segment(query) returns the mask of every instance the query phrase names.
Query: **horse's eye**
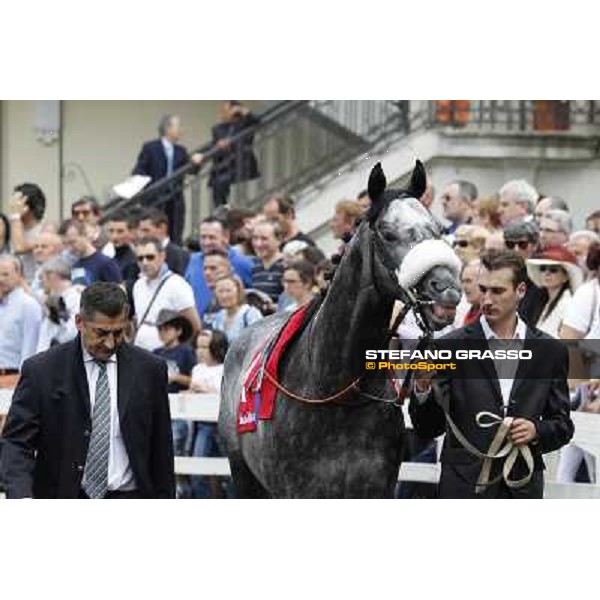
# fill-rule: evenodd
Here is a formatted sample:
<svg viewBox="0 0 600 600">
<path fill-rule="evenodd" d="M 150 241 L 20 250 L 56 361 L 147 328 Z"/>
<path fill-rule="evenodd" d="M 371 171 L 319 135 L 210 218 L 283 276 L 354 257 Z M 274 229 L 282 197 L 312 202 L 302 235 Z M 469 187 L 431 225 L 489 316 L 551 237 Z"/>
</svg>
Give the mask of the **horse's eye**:
<svg viewBox="0 0 600 600">
<path fill-rule="evenodd" d="M 390 230 L 385 230 L 382 232 L 382 236 L 386 241 L 390 242 L 394 242 L 397 241 L 396 233 Z"/>
</svg>

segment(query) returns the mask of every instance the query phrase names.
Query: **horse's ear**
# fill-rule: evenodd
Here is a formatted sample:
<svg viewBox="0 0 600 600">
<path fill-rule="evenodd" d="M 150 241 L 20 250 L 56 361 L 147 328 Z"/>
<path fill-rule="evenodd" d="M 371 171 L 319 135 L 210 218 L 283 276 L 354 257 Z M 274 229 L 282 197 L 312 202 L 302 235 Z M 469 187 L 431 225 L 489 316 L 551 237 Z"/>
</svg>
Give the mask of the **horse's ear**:
<svg viewBox="0 0 600 600">
<path fill-rule="evenodd" d="M 366 218 L 371 222 L 376 218 L 383 205 L 383 194 L 386 188 L 387 182 L 380 161 L 373 168 L 370 174 L 368 182 L 368 194 L 371 201 L 371 205 Z"/>
<path fill-rule="evenodd" d="M 425 169 L 421 161 L 417 159 L 415 167 L 412 173 L 408 191 L 413 198 L 420 199 L 426 189 L 426 183 L 427 177 Z"/>
</svg>

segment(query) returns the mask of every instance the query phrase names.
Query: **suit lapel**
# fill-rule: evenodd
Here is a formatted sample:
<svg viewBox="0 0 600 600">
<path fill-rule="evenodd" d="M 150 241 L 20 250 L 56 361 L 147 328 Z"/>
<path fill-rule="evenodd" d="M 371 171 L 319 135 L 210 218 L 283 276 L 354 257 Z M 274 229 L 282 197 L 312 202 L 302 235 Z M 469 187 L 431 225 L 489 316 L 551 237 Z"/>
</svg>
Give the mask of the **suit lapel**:
<svg viewBox="0 0 600 600">
<path fill-rule="evenodd" d="M 510 402 L 515 403 L 515 399 L 521 386 L 527 379 L 527 372 L 533 362 L 533 360 L 528 361 L 520 359 L 510 395 Z M 533 346 L 532 340 L 536 339 L 538 335 L 536 331 L 528 326 L 526 332 L 526 336 L 523 348 L 525 350 L 533 350 L 532 346 Z M 536 353 L 533 353 L 533 357 L 535 357 Z"/>
<path fill-rule="evenodd" d="M 75 392 L 75 395 L 80 402 L 86 416 L 89 421 L 91 421 L 91 406 L 87 376 L 85 368 L 81 346 L 81 339 L 79 335 L 71 342 L 72 346 L 73 357 L 72 366 L 73 364 L 72 380 Z"/>
<path fill-rule="evenodd" d="M 124 342 L 119 349 L 117 356 L 117 404 L 121 429 L 123 429 L 123 425 L 126 421 L 131 397 L 131 382 L 132 380 L 130 347 Z"/>
</svg>

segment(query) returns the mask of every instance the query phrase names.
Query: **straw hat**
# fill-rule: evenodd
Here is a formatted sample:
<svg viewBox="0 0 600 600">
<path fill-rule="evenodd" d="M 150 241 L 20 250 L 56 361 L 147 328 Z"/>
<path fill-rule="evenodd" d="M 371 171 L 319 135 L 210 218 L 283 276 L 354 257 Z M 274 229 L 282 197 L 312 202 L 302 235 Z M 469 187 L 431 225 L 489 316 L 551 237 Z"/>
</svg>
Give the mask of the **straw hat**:
<svg viewBox="0 0 600 600">
<path fill-rule="evenodd" d="M 562 267 L 568 274 L 571 292 L 573 292 L 580 286 L 583 281 L 583 273 L 577 262 L 575 255 L 562 246 L 553 246 L 545 249 L 534 257 L 526 261 L 528 274 L 530 278 L 536 286 L 542 287 L 542 274 L 540 270 L 540 265 L 557 265 Z"/>
</svg>

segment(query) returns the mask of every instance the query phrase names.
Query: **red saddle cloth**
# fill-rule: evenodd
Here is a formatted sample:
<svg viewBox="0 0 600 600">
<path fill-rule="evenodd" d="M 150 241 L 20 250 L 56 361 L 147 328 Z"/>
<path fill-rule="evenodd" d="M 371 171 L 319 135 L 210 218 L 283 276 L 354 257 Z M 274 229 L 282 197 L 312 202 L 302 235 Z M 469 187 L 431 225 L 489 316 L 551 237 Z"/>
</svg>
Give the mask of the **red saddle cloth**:
<svg viewBox="0 0 600 600">
<path fill-rule="evenodd" d="M 274 345 L 272 337 L 254 355 L 249 368 L 244 377 L 237 418 L 237 428 L 238 434 L 256 430 L 258 420 L 267 420 L 272 418 L 275 406 L 275 401 L 277 389 L 270 379 L 265 376 L 264 371 L 268 372 L 274 379 L 278 379 L 278 364 L 290 342 L 302 328 L 310 303 L 295 310 L 278 334 Z"/>
</svg>

